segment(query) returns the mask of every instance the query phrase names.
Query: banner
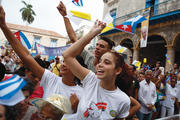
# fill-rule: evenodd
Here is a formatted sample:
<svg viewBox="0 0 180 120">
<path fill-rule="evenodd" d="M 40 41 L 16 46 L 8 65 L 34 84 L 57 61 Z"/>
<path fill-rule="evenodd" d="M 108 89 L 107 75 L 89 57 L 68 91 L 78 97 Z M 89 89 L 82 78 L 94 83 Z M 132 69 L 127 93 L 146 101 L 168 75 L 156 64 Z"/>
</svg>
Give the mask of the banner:
<svg viewBox="0 0 180 120">
<path fill-rule="evenodd" d="M 147 40 L 148 34 L 149 20 L 150 8 L 148 8 L 144 10 L 143 15 L 147 20 L 143 21 L 141 24 L 141 33 L 140 46 L 142 48 L 147 46 Z"/>
<path fill-rule="evenodd" d="M 59 47 L 47 47 L 42 45 L 38 43 L 35 43 L 35 48 L 36 54 L 42 55 L 55 56 L 61 56 L 63 51 L 67 49 L 70 45 Z"/>
</svg>

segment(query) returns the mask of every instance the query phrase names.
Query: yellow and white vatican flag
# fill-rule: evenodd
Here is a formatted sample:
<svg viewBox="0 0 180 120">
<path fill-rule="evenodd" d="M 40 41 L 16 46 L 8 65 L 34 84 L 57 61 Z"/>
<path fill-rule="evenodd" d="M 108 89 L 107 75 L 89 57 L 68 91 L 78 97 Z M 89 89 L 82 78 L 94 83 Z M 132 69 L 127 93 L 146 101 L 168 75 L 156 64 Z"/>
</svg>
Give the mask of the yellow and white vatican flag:
<svg viewBox="0 0 180 120">
<path fill-rule="evenodd" d="M 136 66 L 138 70 L 140 70 L 141 64 L 141 62 L 136 60 L 134 60 L 132 64 Z"/>
<path fill-rule="evenodd" d="M 109 11 L 105 16 L 103 20 L 103 22 L 105 22 L 107 26 L 103 29 L 101 33 L 103 33 L 112 29 L 113 29 L 114 25 L 113 24 L 113 19 L 110 14 Z"/>
<path fill-rule="evenodd" d="M 146 47 L 147 47 L 147 43 L 148 33 L 149 22 L 149 18 L 150 8 L 146 8 L 148 9 L 144 9 L 143 16 L 148 20 L 143 21 L 141 24 L 141 33 L 140 46 L 141 48 Z"/>
<path fill-rule="evenodd" d="M 67 16 L 65 17 L 67 17 L 73 22 L 77 25 L 78 25 L 84 20 L 92 21 L 91 20 L 91 14 L 77 11 L 71 10 L 67 13 Z"/>
<path fill-rule="evenodd" d="M 127 48 L 120 45 L 116 46 L 114 49 L 115 51 L 120 53 L 124 53 Z"/>
</svg>

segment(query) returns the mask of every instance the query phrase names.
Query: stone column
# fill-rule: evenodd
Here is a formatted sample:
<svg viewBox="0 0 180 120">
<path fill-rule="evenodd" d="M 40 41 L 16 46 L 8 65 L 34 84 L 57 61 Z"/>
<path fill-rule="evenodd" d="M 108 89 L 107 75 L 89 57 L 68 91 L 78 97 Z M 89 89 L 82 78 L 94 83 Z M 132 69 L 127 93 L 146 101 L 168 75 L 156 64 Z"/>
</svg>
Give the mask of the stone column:
<svg viewBox="0 0 180 120">
<path fill-rule="evenodd" d="M 169 71 L 171 68 L 172 70 L 172 68 L 174 64 L 175 57 L 175 53 L 174 46 L 166 46 L 167 48 L 167 52 L 169 59 L 171 63 L 171 64 L 168 63 L 168 59 L 166 59 L 166 62 L 165 71 Z"/>
<path fill-rule="evenodd" d="M 139 60 L 139 48 L 133 48 L 133 62 L 135 60 Z"/>
</svg>

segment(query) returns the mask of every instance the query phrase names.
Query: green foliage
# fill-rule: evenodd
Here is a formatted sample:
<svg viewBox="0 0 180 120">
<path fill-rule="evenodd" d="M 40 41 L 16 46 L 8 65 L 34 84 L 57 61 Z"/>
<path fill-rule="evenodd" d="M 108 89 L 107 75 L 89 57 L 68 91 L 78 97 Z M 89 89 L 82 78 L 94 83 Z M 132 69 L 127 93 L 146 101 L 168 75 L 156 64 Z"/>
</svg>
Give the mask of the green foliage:
<svg viewBox="0 0 180 120">
<path fill-rule="evenodd" d="M 30 25 L 34 20 L 34 16 L 36 16 L 36 15 L 32 8 L 33 6 L 30 4 L 28 4 L 24 1 L 21 2 L 26 6 L 22 8 L 21 7 L 20 12 L 21 12 L 23 21 L 27 21 Z"/>
</svg>

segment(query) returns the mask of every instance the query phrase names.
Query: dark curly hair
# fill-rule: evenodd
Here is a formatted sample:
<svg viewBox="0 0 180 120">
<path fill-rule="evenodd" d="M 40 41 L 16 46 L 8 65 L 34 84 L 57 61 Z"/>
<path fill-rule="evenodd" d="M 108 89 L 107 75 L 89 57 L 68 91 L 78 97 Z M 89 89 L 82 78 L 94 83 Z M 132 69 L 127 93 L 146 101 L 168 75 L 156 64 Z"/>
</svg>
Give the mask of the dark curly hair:
<svg viewBox="0 0 180 120">
<path fill-rule="evenodd" d="M 115 68 L 121 67 L 122 68 L 122 72 L 118 75 L 117 75 L 115 83 L 116 86 L 128 95 L 132 95 L 130 93 L 130 89 L 132 86 L 133 81 L 133 77 L 131 73 L 128 68 L 129 68 L 127 64 L 125 64 L 124 59 L 122 55 L 112 50 L 109 52 L 114 55 L 115 61 Z"/>
<path fill-rule="evenodd" d="M 114 41 L 113 41 L 106 37 L 100 37 L 101 40 L 103 40 L 108 43 L 109 47 L 109 49 L 112 49 L 115 45 Z"/>
</svg>

